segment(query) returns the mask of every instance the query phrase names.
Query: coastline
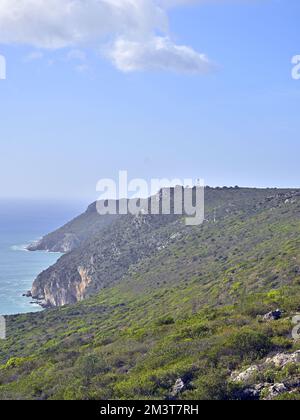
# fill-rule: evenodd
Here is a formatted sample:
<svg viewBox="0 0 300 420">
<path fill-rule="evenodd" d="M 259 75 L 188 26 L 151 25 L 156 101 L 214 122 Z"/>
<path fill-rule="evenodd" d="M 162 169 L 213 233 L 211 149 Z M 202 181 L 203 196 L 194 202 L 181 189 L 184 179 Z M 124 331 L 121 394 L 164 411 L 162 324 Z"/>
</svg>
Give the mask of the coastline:
<svg viewBox="0 0 300 420">
<path fill-rule="evenodd" d="M 28 248 L 29 244 L 28 237 L 30 238 L 31 234 L 25 236 L 24 232 L 18 233 L 11 229 L 12 233 L 6 232 L 0 236 L 0 262 L 1 266 L 0 275 L 0 314 L 4 316 L 19 315 L 27 313 L 34 313 L 42 311 L 45 308 L 42 302 L 32 299 L 28 291 L 31 288 L 34 281 L 39 274 L 51 266 L 57 261 L 61 254 L 50 251 L 46 251 L 30 252 Z"/>
<path fill-rule="evenodd" d="M 25 247 L 24 252 L 35 253 L 49 254 L 54 255 L 58 254 L 60 258 L 63 254 L 63 253 L 56 251 L 52 251 L 48 249 L 40 250 L 42 249 L 36 249 L 43 239 L 43 237 L 40 237 L 40 238 L 29 243 L 25 245 Z M 47 305 L 45 301 L 34 297 L 31 290 L 29 290 L 23 294 L 23 297 L 26 298 L 31 299 L 30 305 L 35 305 L 41 308 L 43 309 L 41 310 L 49 309 L 50 307 L 51 306 Z M 45 271 L 48 268 L 50 267 L 45 267 Z M 33 284 L 35 280 L 35 278 L 32 283 Z M 40 274 L 39 272 L 37 276 Z"/>
</svg>

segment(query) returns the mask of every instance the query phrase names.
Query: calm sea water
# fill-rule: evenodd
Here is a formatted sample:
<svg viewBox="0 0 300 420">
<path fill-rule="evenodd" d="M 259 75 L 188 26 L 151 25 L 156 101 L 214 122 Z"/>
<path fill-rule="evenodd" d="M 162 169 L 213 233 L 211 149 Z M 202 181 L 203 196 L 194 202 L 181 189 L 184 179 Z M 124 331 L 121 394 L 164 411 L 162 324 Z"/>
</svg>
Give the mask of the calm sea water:
<svg viewBox="0 0 300 420">
<path fill-rule="evenodd" d="M 38 311 L 42 309 L 39 306 L 30 304 L 31 300 L 22 296 L 26 292 L 31 289 L 31 285 L 38 274 L 45 269 L 56 262 L 60 254 L 41 252 L 29 252 L 25 251 L 25 246 L 29 243 L 35 240 L 59 227 L 81 212 L 85 207 L 79 203 L 69 203 L 53 202 L 49 203 L 33 201 L 6 201 L 0 200 L 0 314 L 5 315 Z"/>
</svg>

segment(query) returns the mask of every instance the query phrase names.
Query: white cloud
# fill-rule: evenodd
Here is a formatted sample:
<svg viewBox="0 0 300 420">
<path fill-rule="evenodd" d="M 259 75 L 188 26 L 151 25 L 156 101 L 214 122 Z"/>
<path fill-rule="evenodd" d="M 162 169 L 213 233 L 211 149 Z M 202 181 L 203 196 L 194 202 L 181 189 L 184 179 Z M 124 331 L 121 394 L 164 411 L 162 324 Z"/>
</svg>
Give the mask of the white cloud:
<svg viewBox="0 0 300 420">
<path fill-rule="evenodd" d="M 187 5 L 195 3 L 198 3 L 202 1 L 203 0 L 158 0 L 158 1 L 161 6 L 166 8 L 171 7 L 183 5 Z"/>
<path fill-rule="evenodd" d="M 120 38 L 116 41 L 110 55 L 116 67 L 122 71 L 127 72 L 144 70 L 148 69 L 153 70 L 160 70 L 173 71 L 185 73 L 206 73 L 214 67 L 205 55 L 195 52 L 191 47 L 176 45 L 167 37 L 152 37 L 150 40 L 141 42 L 131 41 Z"/>
<path fill-rule="evenodd" d="M 29 44 L 39 48 L 54 49 L 95 42 L 108 35 L 119 33 L 136 36 L 149 32 L 156 29 L 167 30 L 167 16 L 154 0 L 0 0 L 0 43 L 14 43 Z"/>
<path fill-rule="evenodd" d="M 176 4 L 187 4 L 194 0 L 0 0 L 0 43 L 7 44 L 20 44 L 29 45 L 37 48 L 54 50 L 63 48 L 80 49 L 87 45 L 97 46 L 106 44 L 109 39 L 112 49 L 108 55 L 119 70 L 129 71 L 153 69 L 170 70 L 197 73 L 202 73 L 210 68 L 209 61 L 205 56 L 194 51 L 191 47 L 176 45 L 172 42 L 168 34 L 168 19 L 167 8 Z M 157 37 L 158 32 L 165 35 Z"/>
</svg>

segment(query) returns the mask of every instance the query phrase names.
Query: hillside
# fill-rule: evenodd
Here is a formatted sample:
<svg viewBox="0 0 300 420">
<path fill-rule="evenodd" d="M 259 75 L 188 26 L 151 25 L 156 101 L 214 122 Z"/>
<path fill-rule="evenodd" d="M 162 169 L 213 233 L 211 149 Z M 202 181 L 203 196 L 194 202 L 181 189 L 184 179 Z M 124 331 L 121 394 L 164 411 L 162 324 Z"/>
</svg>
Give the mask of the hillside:
<svg viewBox="0 0 300 420">
<path fill-rule="evenodd" d="M 98 214 L 96 210 L 96 203 L 92 203 L 84 213 L 68 223 L 64 226 L 49 234 L 44 237 L 39 241 L 28 246 L 28 251 L 44 251 L 66 253 L 75 249 L 87 239 L 97 232 L 101 232 L 107 226 L 114 221 L 116 217 L 108 215 L 104 217 L 98 217 Z"/>
<path fill-rule="evenodd" d="M 0 343 L 0 399 L 115 399 L 119 398 L 190 399 L 299 399 L 300 375 L 300 343 L 292 338 L 292 318 L 300 309 L 300 192 L 295 190 L 214 189 L 206 188 L 206 222 L 200 227 L 186 227 L 180 217 L 147 216 L 118 218 L 97 233 L 86 239 L 37 279 L 34 286 L 42 293 L 47 289 L 50 296 L 73 296 L 72 305 L 49 309 L 41 313 L 8 317 L 8 339 Z M 85 294 L 80 297 L 72 295 L 72 289 L 78 278 L 79 267 L 91 277 Z M 280 316 L 275 319 L 263 315 L 280 308 Z M 54 278 L 58 287 L 53 295 Z M 54 306 L 63 302 L 53 300 Z M 62 229 L 67 233 L 70 225 Z"/>
<path fill-rule="evenodd" d="M 171 242 L 182 242 L 191 230 L 185 226 L 184 219 L 180 216 L 173 215 L 139 216 L 126 215 L 122 216 L 99 215 L 96 210 L 96 205 L 92 204 L 85 213 L 55 232 L 46 236 L 34 249 L 62 250 L 67 241 L 70 249 L 55 265 L 39 275 L 32 286 L 31 295 L 45 307 L 59 306 L 75 303 L 87 297 L 104 288 L 120 281 L 132 265 L 145 261 L 149 258 L 156 255 L 159 250 L 170 246 Z M 240 216 L 240 212 L 246 217 L 289 199 L 291 191 L 233 189 L 216 190 L 207 188 L 205 200 L 206 210 L 206 224 L 211 224 L 215 217 L 220 221 L 229 217 Z M 201 235 L 203 227 L 199 226 L 192 231 Z"/>
</svg>

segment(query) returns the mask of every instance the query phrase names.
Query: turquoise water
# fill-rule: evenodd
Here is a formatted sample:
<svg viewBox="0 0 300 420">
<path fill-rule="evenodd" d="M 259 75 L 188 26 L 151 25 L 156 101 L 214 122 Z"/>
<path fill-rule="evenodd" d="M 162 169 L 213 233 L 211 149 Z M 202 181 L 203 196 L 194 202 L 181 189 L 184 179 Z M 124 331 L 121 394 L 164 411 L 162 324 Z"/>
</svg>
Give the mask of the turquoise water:
<svg viewBox="0 0 300 420">
<path fill-rule="evenodd" d="M 39 252 L 35 253 L 27 252 L 23 250 L 23 244 L 27 243 L 37 238 L 29 231 L 27 235 L 15 234 L 11 234 L 1 235 L 0 244 L 0 313 L 5 315 L 18 313 L 33 312 L 37 311 L 41 309 L 38 305 L 31 305 L 31 300 L 22 296 L 27 291 L 31 289 L 32 282 L 38 274 L 46 268 L 54 264 L 60 255 Z M 11 245 L 14 243 L 20 245 Z"/>
<path fill-rule="evenodd" d="M 79 213 L 83 208 L 78 204 L 47 203 L 20 201 L 0 201 L 0 314 L 5 315 L 39 311 L 42 309 L 37 305 L 32 305 L 30 298 L 23 297 L 22 295 L 31 289 L 31 285 L 38 274 L 56 262 L 60 255 L 58 254 L 43 252 L 27 252 L 25 249 L 26 244 L 38 239 L 45 234 L 59 227 Z"/>
</svg>

